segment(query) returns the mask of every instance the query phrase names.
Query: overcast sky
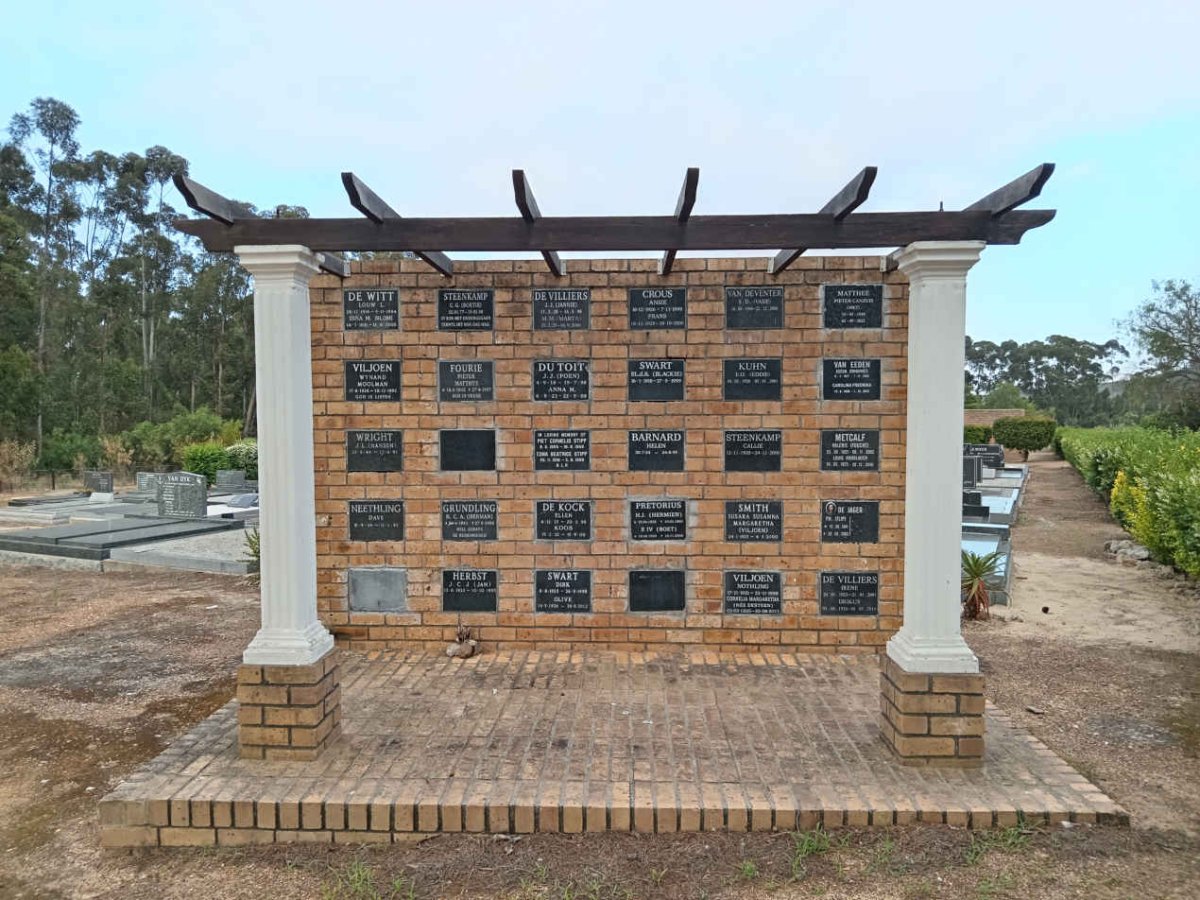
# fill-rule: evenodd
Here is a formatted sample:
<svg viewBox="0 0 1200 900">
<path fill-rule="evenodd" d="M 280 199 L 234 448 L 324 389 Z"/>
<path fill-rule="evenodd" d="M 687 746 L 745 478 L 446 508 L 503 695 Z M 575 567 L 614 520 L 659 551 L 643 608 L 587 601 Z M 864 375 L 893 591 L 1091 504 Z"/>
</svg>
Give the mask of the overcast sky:
<svg viewBox="0 0 1200 900">
<path fill-rule="evenodd" d="M 1150 281 L 1175 277 L 1200 282 L 1200 2 L 1146 0 L 1131 4 L 1040 3 L 652 2 L 307 3 L 303 2 L 96 3 L 50 1 L 8 8 L 0 38 L 0 117 L 24 109 L 34 96 L 52 96 L 71 104 L 81 116 L 83 149 L 137 150 L 160 143 L 189 159 L 193 177 L 224 194 L 263 206 L 298 203 L 317 216 L 351 214 L 337 173 L 353 169 L 403 215 L 513 215 L 510 168 L 524 167 L 545 215 L 669 213 L 687 165 L 702 169 L 696 214 L 814 211 L 865 164 L 880 172 L 865 210 L 960 208 L 1045 160 L 1059 167 L 1036 205 L 1058 208 L 1058 218 L 1014 247 L 990 247 L 970 277 L 968 327 L 974 338 L 1029 340 L 1058 332 L 1101 341 L 1117 334 L 1114 323 L 1150 293 Z"/>
</svg>

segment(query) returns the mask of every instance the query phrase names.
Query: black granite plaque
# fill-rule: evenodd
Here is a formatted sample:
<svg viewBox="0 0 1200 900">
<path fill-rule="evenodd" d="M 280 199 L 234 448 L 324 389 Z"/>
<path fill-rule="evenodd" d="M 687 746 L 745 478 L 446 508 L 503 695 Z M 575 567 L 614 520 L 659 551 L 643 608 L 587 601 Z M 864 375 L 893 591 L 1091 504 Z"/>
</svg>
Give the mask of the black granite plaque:
<svg viewBox="0 0 1200 900">
<path fill-rule="evenodd" d="M 537 330 L 587 330 L 590 326 L 590 289 L 534 289 L 532 293 L 533 313 L 533 327 Z"/>
<path fill-rule="evenodd" d="M 881 361 L 877 359 L 827 359 L 823 359 L 822 396 L 823 400 L 879 400 L 881 395 Z"/>
<path fill-rule="evenodd" d="M 838 543 L 876 543 L 879 539 L 879 501 L 842 500 L 828 500 L 822 502 L 821 529 L 821 542 Z"/>
<path fill-rule="evenodd" d="M 185 472 L 163 473 L 159 478 L 156 494 L 158 516 L 185 518 L 205 518 L 207 514 L 207 481 L 204 475 Z"/>
<path fill-rule="evenodd" d="M 730 542 L 775 542 L 782 541 L 783 521 L 783 507 L 781 501 L 758 500 L 725 501 L 725 541 Z"/>
<path fill-rule="evenodd" d="M 346 455 L 348 472 L 378 472 L 401 471 L 403 459 L 402 450 L 402 430 L 351 430 L 346 432 Z"/>
<path fill-rule="evenodd" d="M 978 458 L 981 462 L 981 466 L 996 469 L 1002 468 L 1004 464 L 1004 450 L 999 444 L 964 444 L 964 457 L 971 457 Z"/>
<path fill-rule="evenodd" d="M 783 327 L 784 291 L 782 287 L 759 286 L 755 287 L 725 287 L 726 329 L 779 329 Z"/>
<path fill-rule="evenodd" d="M 534 360 L 532 373 L 533 399 L 540 402 L 567 401 L 588 401 L 590 396 L 590 373 L 589 362 L 585 360 Z"/>
<path fill-rule="evenodd" d="M 107 471 L 85 470 L 83 474 L 84 485 L 85 491 L 100 493 L 114 493 L 114 479 L 112 471 Z"/>
<path fill-rule="evenodd" d="M 977 486 L 982 477 L 982 461 L 979 457 L 969 456 L 965 455 L 963 459 L 963 488 L 973 488 Z"/>
<path fill-rule="evenodd" d="M 392 402 L 401 400 L 401 367 L 400 360 L 379 360 L 345 361 L 344 368 L 345 400 L 355 402 Z"/>
<path fill-rule="evenodd" d="M 357 289 L 343 289 L 344 331 L 367 330 L 394 330 L 399 328 L 399 291 L 395 289 Z"/>
<path fill-rule="evenodd" d="M 968 518 L 986 521 L 990 520 L 990 508 L 981 504 L 970 504 L 964 503 L 962 507 L 962 515 L 964 519 Z"/>
<path fill-rule="evenodd" d="M 541 471 L 584 471 L 590 469 L 590 432 L 586 430 L 534 430 L 534 469 Z"/>
<path fill-rule="evenodd" d="M 535 611 L 541 613 L 587 613 L 591 611 L 591 572 L 583 570 L 551 569 L 535 571 Z"/>
<path fill-rule="evenodd" d="M 631 430 L 628 434 L 628 471 L 653 471 L 680 472 L 684 471 L 686 434 L 683 430 Z"/>
<path fill-rule="evenodd" d="M 823 327 L 827 329 L 873 329 L 882 327 L 883 311 L 883 286 L 879 284 L 825 284 L 823 288 Z"/>
<path fill-rule="evenodd" d="M 724 432 L 724 450 L 725 472 L 758 472 L 781 471 L 782 453 L 782 430 L 735 430 Z"/>
<path fill-rule="evenodd" d="M 683 400 L 685 396 L 685 361 L 681 359 L 637 359 L 628 361 L 628 400 L 633 401 L 666 401 Z"/>
<path fill-rule="evenodd" d="M 983 505 L 982 494 L 980 491 L 965 490 L 961 493 L 963 497 L 962 501 L 964 505 Z"/>
<path fill-rule="evenodd" d="M 477 360 L 441 360 L 438 367 L 439 383 L 439 399 L 443 402 L 469 402 L 490 401 L 494 400 L 494 365 L 493 361 Z"/>
<path fill-rule="evenodd" d="M 441 502 L 442 530 L 442 541 L 491 541 L 497 539 L 497 519 L 498 503 L 494 500 L 456 500 Z"/>
<path fill-rule="evenodd" d="M 685 574 L 683 570 L 630 570 L 629 575 L 629 611 L 634 612 L 666 612 L 683 611 L 685 607 Z"/>
<path fill-rule="evenodd" d="M 353 541 L 404 541 L 404 502 L 399 500 L 372 500 L 370 501 L 349 501 L 349 538 Z"/>
<path fill-rule="evenodd" d="M 687 288 L 656 288 L 631 288 L 628 293 L 629 301 L 629 326 L 630 330 L 651 329 L 683 329 L 687 327 Z"/>
<path fill-rule="evenodd" d="M 836 615 L 873 616 L 878 615 L 879 574 L 874 572 L 826 571 L 819 574 L 820 615 Z"/>
<path fill-rule="evenodd" d="M 782 575 L 778 572 L 752 571 L 726 571 L 724 575 L 724 613 L 728 615 L 782 615 Z"/>
<path fill-rule="evenodd" d="M 749 359 L 724 359 L 723 369 L 724 399 L 728 401 L 742 401 L 761 400 L 776 401 L 781 400 L 782 374 L 782 360 L 777 358 L 773 359 Z"/>
<path fill-rule="evenodd" d="M 871 429 L 827 429 L 821 431 L 821 471 L 879 471 L 880 431 Z"/>
<path fill-rule="evenodd" d="M 141 471 L 136 472 L 136 490 L 141 493 L 149 493 L 156 492 L 160 477 L 160 473 Z"/>
<path fill-rule="evenodd" d="M 636 541 L 681 541 L 687 539 L 687 501 L 682 499 L 657 499 L 653 500 L 630 500 L 630 539 Z"/>
<path fill-rule="evenodd" d="M 491 429 L 466 429 L 462 430 L 443 430 L 439 433 L 440 447 L 440 466 L 442 471 L 487 471 L 496 469 L 496 432 Z"/>
<path fill-rule="evenodd" d="M 591 541 L 592 506 L 591 501 L 573 500 L 565 501 L 541 500 L 535 502 L 535 536 L 537 540 L 578 541 Z"/>
<path fill-rule="evenodd" d="M 442 587 L 443 610 L 449 612 L 494 612 L 497 608 L 498 582 L 497 570 L 451 569 L 443 570 Z"/>
<path fill-rule="evenodd" d="M 494 327 L 494 291 L 489 289 L 441 289 L 438 293 L 438 330 L 451 331 L 491 331 Z"/>
</svg>

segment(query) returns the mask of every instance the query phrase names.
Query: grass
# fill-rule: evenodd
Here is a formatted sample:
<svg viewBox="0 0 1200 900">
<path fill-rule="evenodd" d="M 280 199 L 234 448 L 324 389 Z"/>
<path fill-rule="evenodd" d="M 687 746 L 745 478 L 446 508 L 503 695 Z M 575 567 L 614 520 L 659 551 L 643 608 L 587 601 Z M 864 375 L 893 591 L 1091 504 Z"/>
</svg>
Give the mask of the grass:
<svg viewBox="0 0 1200 900">
<path fill-rule="evenodd" d="M 805 877 L 807 873 L 807 861 L 810 857 L 827 853 L 832 845 L 829 833 L 819 826 L 813 830 L 793 833 L 793 848 L 790 862 L 791 876 L 793 880 L 799 880 Z"/>
<path fill-rule="evenodd" d="M 739 878 L 744 881 L 751 881 L 757 878 L 759 874 L 759 870 L 757 864 L 751 860 L 744 860 L 737 866 L 737 873 Z"/>
<path fill-rule="evenodd" d="M 377 885 L 374 871 L 361 860 L 354 860 L 339 872 L 335 871 L 333 881 L 323 886 L 321 895 L 323 900 L 414 900 L 416 895 L 415 882 L 404 876 L 397 876 L 386 889 Z"/>
<path fill-rule="evenodd" d="M 999 830 L 972 832 L 971 841 L 964 854 L 968 865 L 976 865 L 990 852 L 994 850 L 1011 853 L 1023 850 L 1029 845 L 1031 830 L 1022 823 Z"/>
</svg>

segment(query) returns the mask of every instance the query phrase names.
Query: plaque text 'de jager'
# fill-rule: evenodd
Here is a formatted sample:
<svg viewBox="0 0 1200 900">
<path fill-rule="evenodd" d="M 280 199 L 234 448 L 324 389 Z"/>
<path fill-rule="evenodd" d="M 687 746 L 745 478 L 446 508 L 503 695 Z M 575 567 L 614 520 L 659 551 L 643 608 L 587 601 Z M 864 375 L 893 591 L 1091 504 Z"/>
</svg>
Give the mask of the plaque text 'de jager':
<svg viewBox="0 0 1200 900">
<path fill-rule="evenodd" d="M 533 399 L 539 402 L 568 401 L 588 401 L 590 394 L 590 373 L 588 360 L 534 360 L 532 373 Z"/>
<path fill-rule="evenodd" d="M 395 289 L 343 289 L 344 330 L 394 330 L 399 328 L 399 291 Z"/>
<path fill-rule="evenodd" d="M 345 400 L 351 402 L 392 402 L 401 400 L 401 366 L 399 360 L 363 360 L 361 361 L 345 361 L 344 366 Z"/>
<path fill-rule="evenodd" d="M 883 305 L 883 286 L 879 284 L 825 284 L 823 288 L 823 326 L 828 329 L 873 329 L 882 327 Z"/>
<path fill-rule="evenodd" d="M 347 472 L 386 472 L 402 470 L 402 430 L 351 430 L 346 433 Z"/>
<path fill-rule="evenodd" d="M 863 501 L 829 500 L 822 503 L 821 527 L 821 541 L 832 543 L 874 543 L 879 541 L 879 501 Z"/>
<path fill-rule="evenodd" d="M 782 359 L 726 359 L 723 364 L 723 387 L 724 399 L 728 401 L 735 400 L 743 401 L 760 400 L 776 401 L 781 400 L 782 378 Z"/>
<path fill-rule="evenodd" d="M 633 401 L 666 401 L 683 400 L 685 396 L 685 361 L 681 359 L 636 359 L 628 361 L 628 400 Z"/>
<path fill-rule="evenodd" d="M 493 612 L 497 610 L 498 575 L 496 570 L 452 569 L 443 571 L 442 590 L 443 610 L 449 612 Z"/>
<path fill-rule="evenodd" d="M 681 541 L 687 538 L 687 501 L 682 499 L 656 499 L 652 500 L 630 500 L 630 539 L 636 541 Z"/>
<path fill-rule="evenodd" d="M 630 570 L 629 575 L 629 608 L 631 612 L 663 612 L 682 611 L 685 607 L 685 574 L 683 570 Z"/>
<path fill-rule="evenodd" d="M 877 359 L 823 359 L 822 398 L 826 400 L 879 400 L 881 395 L 881 361 Z"/>
<path fill-rule="evenodd" d="M 844 615 L 873 616 L 878 614 L 879 586 L 879 574 L 875 572 L 827 571 L 819 573 L 820 615 Z"/>
<path fill-rule="evenodd" d="M 442 536 L 443 541 L 491 541 L 497 539 L 497 517 L 498 503 L 494 500 L 456 500 L 441 502 Z"/>
<path fill-rule="evenodd" d="M 592 501 L 570 501 L 538 500 L 535 505 L 535 535 L 537 540 L 568 541 L 591 541 Z"/>
<path fill-rule="evenodd" d="M 729 542 L 774 542 L 781 541 L 783 537 L 783 506 L 781 501 L 759 500 L 725 501 L 725 540 Z"/>
<path fill-rule="evenodd" d="M 590 571 L 582 570 L 552 569 L 535 571 L 535 611 L 541 613 L 586 613 L 591 611 L 592 584 Z"/>
<path fill-rule="evenodd" d="M 878 471 L 879 465 L 880 431 L 876 430 L 824 429 L 821 433 L 821 471 Z"/>
<path fill-rule="evenodd" d="M 628 435 L 628 471 L 652 471 L 683 472 L 685 465 L 685 432 L 681 430 L 631 430 Z"/>
<path fill-rule="evenodd" d="M 724 432 L 724 450 L 725 472 L 758 472 L 781 471 L 782 453 L 782 430 L 735 430 Z"/>
<path fill-rule="evenodd" d="M 724 613 L 730 615 L 782 615 L 782 576 L 780 572 L 749 571 L 726 571 L 724 577 Z"/>
<path fill-rule="evenodd" d="M 647 329 L 682 329 L 687 327 L 687 288 L 631 288 L 628 293 L 629 303 L 629 327 L 634 330 Z"/>
<path fill-rule="evenodd" d="M 494 291 L 489 289 L 440 289 L 438 293 L 437 327 L 444 331 L 489 331 L 494 329 Z"/>
<path fill-rule="evenodd" d="M 494 365 L 493 361 L 473 360 L 441 360 L 438 367 L 439 383 L 439 401 L 444 402 L 469 402 L 490 401 L 494 400 Z"/>
<path fill-rule="evenodd" d="M 755 287 L 725 287 L 726 329 L 778 329 L 783 328 L 784 291 L 782 287 L 759 286 Z"/>
<path fill-rule="evenodd" d="M 444 430 L 439 433 L 440 455 L 440 466 L 442 471 L 488 471 L 496 469 L 496 432 L 491 429 L 459 429 L 455 430 Z"/>
<path fill-rule="evenodd" d="M 534 289 L 532 293 L 533 311 L 533 327 L 537 330 L 587 330 L 590 326 L 590 289 Z"/>
<path fill-rule="evenodd" d="M 534 430 L 534 470 L 584 471 L 590 469 L 590 432 L 586 430 Z"/>
<path fill-rule="evenodd" d="M 351 541 L 404 541 L 404 502 L 399 500 L 379 500 L 377 501 L 349 501 L 349 536 Z"/>
</svg>

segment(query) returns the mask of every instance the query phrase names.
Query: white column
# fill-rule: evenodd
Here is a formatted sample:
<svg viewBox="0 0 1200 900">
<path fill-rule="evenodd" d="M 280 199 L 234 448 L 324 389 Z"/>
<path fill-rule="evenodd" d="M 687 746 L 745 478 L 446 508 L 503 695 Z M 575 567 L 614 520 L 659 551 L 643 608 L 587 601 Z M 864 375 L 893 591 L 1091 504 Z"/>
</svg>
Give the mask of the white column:
<svg viewBox="0 0 1200 900">
<path fill-rule="evenodd" d="M 964 640 L 960 631 L 961 497 L 966 275 L 981 255 L 984 242 L 914 242 L 899 253 L 898 264 L 909 280 L 908 394 L 903 626 L 887 645 L 888 656 L 908 672 L 978 673 L 978 660 Z"/>
<path fill-rule="evenodd" d="M 311 349 L 308 283 L 318 269 L 316 258 L 306 247 L 295 245 L 234 247 L 242 264 L 254 278 L 255 339 L 258 428 L 261 540 L 261 628 L 242 655 L 246 665 L 308 665 L 333 648 L 333 638 L 317 617 Z"/>
</svg>

